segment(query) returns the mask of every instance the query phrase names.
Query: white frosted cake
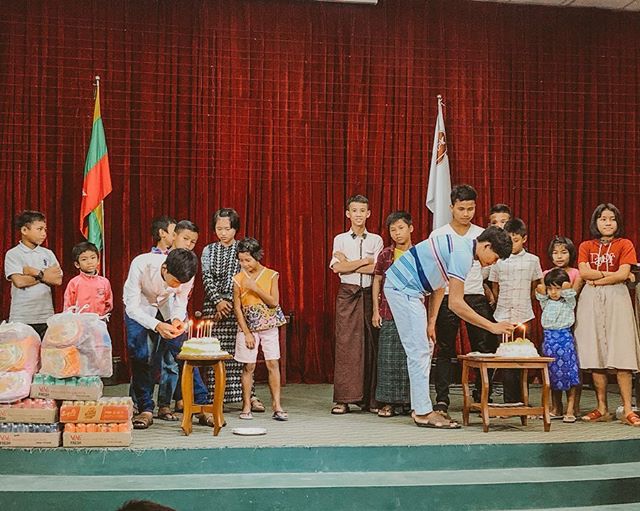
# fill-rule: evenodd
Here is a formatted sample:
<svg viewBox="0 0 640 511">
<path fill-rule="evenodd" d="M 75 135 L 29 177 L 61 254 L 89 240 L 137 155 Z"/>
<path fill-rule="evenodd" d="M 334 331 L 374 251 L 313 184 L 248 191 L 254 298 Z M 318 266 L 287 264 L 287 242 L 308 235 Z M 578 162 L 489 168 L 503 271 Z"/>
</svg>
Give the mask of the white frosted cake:
<svg viewBox="0 0 640 511">
<path fill-rule="evenodd" d="M 214 337 L 204 337 L 202 338 L 193 338 L 184 342 L 180 353 L 181 355 L 206 357 L 209 356 L 218 356 L 228 354 L 226 351 L 221 350 L 220 341 Z"/>
<path fill-rule="evenodd" d="M 539 355 L 533 343 L 527 339 L 518 338 L 512 342 L 501 342 L 495 354 L 500 357 L 538 357 Z"/>
</svg>

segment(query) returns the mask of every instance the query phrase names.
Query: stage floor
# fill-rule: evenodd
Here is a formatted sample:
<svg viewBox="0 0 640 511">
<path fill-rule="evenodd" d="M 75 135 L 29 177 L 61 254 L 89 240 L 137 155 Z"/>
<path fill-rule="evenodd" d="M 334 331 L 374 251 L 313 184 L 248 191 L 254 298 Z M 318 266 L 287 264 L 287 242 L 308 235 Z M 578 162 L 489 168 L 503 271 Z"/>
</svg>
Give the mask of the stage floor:
<svg viewBox="0 0 640 511">
<path fill-rule="evenodd" d="M 380 418 L 373 414 L 359 411 L 354 405 L 352 413 L 342 416 L 330 415 L 333 387 L 329 385 L 290 384 L 283 388 L 283 405 L 290 417 L 289 422 L 278 422 L 271 419 L 271 413 L 255 414 L 253 421 L 239 420 L 240 404 L 225 405 L 225 419 L 227 423 L 217 438 L 213 436 L 210 428 L 198 425 L 194 417 L 193 433 L 188 437 L 181 434 L 180 423 L 156 420 L 149 430 L 135 431 L 131 449 L 188 449 L 230 447 L 338 446 L 404 446 L 427 445 L 543 443 L 583 442 L 634 439 L 640 438 L 640 429 L 626 426 L 617 421 L 610 423 L 584 423 L 566 424 L 554 419 L 550 432 L 544 434 L 542 420 L 530 420 L 528 426 L 521 426 L 519 418 L 492 419 L 489 433 L 483 433 L 481 419 L 476 413 L 471 416 L 471 425 L 458 430 L 442 431 L 415 427 L 408 416 Z M 461 420 L 462 395 L 460 387 L 451 389 L 452 404 L 450 411 L 454 419 Z M 262 427 L 268 429 L 265 436 L 245 437 L 232 434 L 232 429 L 238 427 Z M 581 410 L 588 411 L 595 406 L 594 392 L 584 389 L 582 396 Z M 127 395 L 127 385 L 105 387 L 105 396 Z M 258 384 L 256 392 L 265 404 L 270 403 L 268 388 Z M 619 403 L 619 396 L 610 392 L 609 405 L 613 414 Z M 531 385 L 531 402 L 539 402 L 539 386 Z"/>
</svg>

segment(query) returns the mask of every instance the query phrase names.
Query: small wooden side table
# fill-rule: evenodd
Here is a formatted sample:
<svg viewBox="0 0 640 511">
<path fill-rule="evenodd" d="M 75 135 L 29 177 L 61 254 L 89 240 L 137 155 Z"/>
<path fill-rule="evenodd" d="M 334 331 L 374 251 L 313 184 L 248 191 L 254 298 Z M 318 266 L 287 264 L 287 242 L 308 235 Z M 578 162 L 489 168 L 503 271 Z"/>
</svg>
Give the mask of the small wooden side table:
<svg viewBox="0 0 640 511">
<path fill-rule="evenodd" d="M 232 355 L 228 354 L 224 355 L 209 357 L 186 356 L 179 354 L 176 358 L 184 362 L 181 384 L 183 403 L 183 418 L 181 427 L 184 434 L 188 436 L 192 431 L 192 415 L 195 413 L 212 413 L 214 422 L 213 435 L 217 436 L 224 424 L 223 408 L 224 396 L 226 384 L 226 370 L 224 361 L 233 359 Z M 201 405 L 194 403 L 193 376 L 193 368 L 205 367 L 213 366 L 216 384 L 213 404 Z"/>
<path fill-rule="evenodd" d="M 483 424 L 483 431 L 488 433 L 490 417 L 505 416 L 520 416 L 522 425 L 526 425 L 528 415 L 542 415 L 544 423 L 544 432 L 550 431 L 550 415 L 549 411 L 550 397 L 550 383 L 547 365 L 555 359 L 548 357 L 509 357 L 461 355 L 457 358 L 462 361 L 463 415 L 463 422 L 464 426 L 469 426 L 469 414 L 471 410 L 477 410 L 481 413 Z M 489 384 L 488 369 L 519 369 L 522 373 L 522 406 L 502 406 L 489 403 Z M 529 406 L 529 399 L 527 379 L 529 370 L 540 370 L 542 374 L 542 402 L 540 407 Z M 469 373 L 470 369 L 479 369 L 482 382 L 481 403 L 473 403 L 469 386 Z"/>
</svg>

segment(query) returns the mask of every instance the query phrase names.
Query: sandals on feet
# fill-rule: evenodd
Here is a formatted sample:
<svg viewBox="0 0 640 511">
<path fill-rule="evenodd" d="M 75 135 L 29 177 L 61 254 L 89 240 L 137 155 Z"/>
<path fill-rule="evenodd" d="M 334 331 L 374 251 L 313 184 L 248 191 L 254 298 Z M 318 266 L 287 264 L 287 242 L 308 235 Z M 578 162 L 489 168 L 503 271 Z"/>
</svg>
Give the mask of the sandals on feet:
<svg viewBox="0 0 640 511">
<path fill-rule="evenodd" d="M 562 422 L 565 423 L 575 423 L 577 420 L 576 416 L 572 415 L 564 415 L 563 419 L 562 417 Z"/>
<path fill-rule="evenodd" d="M 350 409 L 348 404 L 340 403 L 336 403 L 331 410 L 331 414 L 337 415 L 341 415 L 345 414 L 350 413 Z"/>
<path fill-rule="evenodd" d="M 169 407 L 160 407 L 158 410 L 157 418 L 161 420 L 173 422 L 178 421 L 179 419 L 171 410 Z"/>
<path fill-rule="evenodd" d="M 152 412 L 142 412 L 133 417 L 132 422 L 134 429 L 148 429 L 153 423 L 153 416 Z"/>
<path fill-rule="evenodd" d="M 444 419 L 440 412 L 434 412 L 429 415 L 426 422 L 419 422 L 413 417 L 414 422 L 416 426 L 420 427 L 438 429 L 460 429 L 461 427 L 456 421 L 448 420 Z"/>
<path fill-rule="evenodd" d="M 248 412 L 241 412 L 239 416 L 240 419 L 245 420 L 252 420 L 253 418 L 252 412 L 250 411 Z"/>
<path fill-rule="evenodd" d="M 594 409 L 582 417 L 582 421 L 591 422 L 611 422 L 612 418 L 611 414 L 607 412 L 606 414 L 601 413 L 598 409 Z"/>
<path fill-rule="evenodd" d="M 629 414 L 624 417 L 621 421 L 623 424 L 635 427 L 640 427 L 640 416 L 635 412 L 630 412 Z"/>
<path fill-rule="evenodd" d="M 288 421 L 288 416 L 287 412 L 280 410 L 274 412 L 271 418 L 277 421 Z"/>
<path fill-rule="evenodd" d="M 263 404 L 258 398 L 255 397 L 251 399 L 251 411 L 255 413 L 263 413 L 265 412 L 265 408 Z"/>
<path fill-rule="evenodd" d="M 380 408 L 377 413 L 378 417 L 380 417 L 387 418 L 396 416 L 397 414 L 395 410 L 395 406 L 387 404 Z"/>
</svg>

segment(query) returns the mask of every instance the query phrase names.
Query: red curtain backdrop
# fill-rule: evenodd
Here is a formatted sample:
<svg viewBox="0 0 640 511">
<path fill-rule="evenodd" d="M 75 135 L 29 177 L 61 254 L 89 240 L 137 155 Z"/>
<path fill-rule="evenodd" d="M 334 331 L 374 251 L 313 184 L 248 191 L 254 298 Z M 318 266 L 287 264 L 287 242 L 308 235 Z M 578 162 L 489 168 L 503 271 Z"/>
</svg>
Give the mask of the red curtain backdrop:
<svg viewBox="0 0 640 511">
<path fill-rule="evenodd" d="M 237 208 L 243 220 L 240 235 L 253 235 L 264 243 L 267 265 L 280 271 L 283 309 L 296 312 L 289 350 L 289 380 L 320 383 L 332 380 L 334 299 L 339 279 L 328 270 L 333 235 L 348 228 L 343 209 L 347 196 L 364 192 L 371 200 L 370 230 L 380 232 L 387 213 L 403 207 L 415 215 L 415 240 L 428 236 L 431 220 L 424 205 L 437 96 L 443 94 L 453 182 L 469 182 L 479 190 L 477 222 L 485 225 L 490 204 L 505 201 L 530 225 L 529 248 L 549 264 L 544 254 L 549 239 L 558 232 L 579 241 L 588 236 L 588 219 L 596 203 L 612 201 L 622 208 L 629 236 L 636 243 L 639 213 L 638 137 L 640 64 L 640 19 L 637 14 L 597 10 L 498 5 L 454 0 L 381 0 L 378 6 L 326 4 L 302 1 L 268 0 L 102 2 L 95 0 L 2 2 L 0 25 L 0 199 L 2 230 L 0 255 L 20 239 L 11 219 L 23 208 L 41 209 L 48 216 L 49 245 L 63 263 L 66 283 L 75 273 L 69 252 L 80 239 L 77 221 L 81 199 L 82 171 L 91 129 L 94 74 L 102 78 L 102 105 L 114 190 L 106 201 L 106 265 L 116 296 L 120 296 L 131 258 L 151 248 L 149 225 L 153 216 L 165 213 L 195 221 L 202 229 L 197 252 L 214 239 L 209 218 L 221 206 Z M 118 299 L 111 326 L 116 354 L 125 355 L 121 304 Z M 8 317 L 10 285 L 4 281 L 0 302 L 0 316 Z M 190 307 L 200 308 L 204 294 L 199 280 Z M 61 307 L 62 288 L 56 292 L 57 310 Z"/>
</svg>

